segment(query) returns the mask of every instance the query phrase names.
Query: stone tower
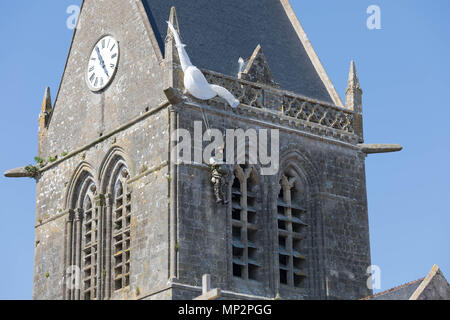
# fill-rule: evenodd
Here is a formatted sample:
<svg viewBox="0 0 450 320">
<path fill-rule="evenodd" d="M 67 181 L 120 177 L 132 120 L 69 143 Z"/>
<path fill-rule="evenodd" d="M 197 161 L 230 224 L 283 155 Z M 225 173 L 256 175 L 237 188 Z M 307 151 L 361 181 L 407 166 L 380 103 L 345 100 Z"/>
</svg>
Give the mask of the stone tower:
<svg viewBox="0 0 450 320">
<path fill-rule="evenodd" d="M 37 181 L 34 299 L 192 299 L 200 294 L 202 274 L 212 274 L 212 285 L 221 289 L 223 298 L 352 299 L 368 296 L 366 269 L 371 265 L 364 162 L 366 153 L 379 151 L 380 146 L 362 146 L 362 123 L 361 92 L 353 63 L 345 107 L 341 101 L 287 0 L 195 0 L 109 0 L 107 5 L 102 1 L 84 0 L 59 90 L 53 105 L 47 89 L 39 122 L 39 166 L 13 170 L 6 174 L 11 177 L 34 176 Z M 201 161 L 190 163 L 175 162 L 173 134 L 178 128 L 193 133 L 199 122 L 203 128 L 279 130 L 279 169 L 276 175 L 261 175 L 258 164 L 245 163 L 231 166 L 226 179 L 226 204 L 216 204 L 209 165 Z M 167 31 L 167 20 L 171 21 L 180 33 L 194 64 L 201 68 L 209 82 L 227 88 L 242 104 L 232 110 L 221 97 L 201 102 L 183 91 L 183 77 L 172 33 Z M 118 63 L 104 63 L 95 44 L 105 51 L 104 36 L 113 37 L 121 50 L 110 58 Z M 97 80 L 89 64 L 98 58 L 106 75 Z M 118 50 L 108 40 L 107 50 Z"/>
</svg>

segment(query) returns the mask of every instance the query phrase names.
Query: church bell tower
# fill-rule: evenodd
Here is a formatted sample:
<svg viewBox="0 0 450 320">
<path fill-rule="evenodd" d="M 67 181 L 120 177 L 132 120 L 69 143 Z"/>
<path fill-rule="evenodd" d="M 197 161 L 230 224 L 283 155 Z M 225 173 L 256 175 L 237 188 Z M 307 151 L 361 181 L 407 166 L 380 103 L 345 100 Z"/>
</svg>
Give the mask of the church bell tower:
<svg viewBox="0 0 450 320">
<path fill-rule="evenodd" d="M 13 177 L 32 176 L 37 182 L 34 299 L 98 300 L 117 299 L 192 299 L 202 294 L 202 275 L 211 274 L 211 286 L 221 289 L 220 299 L 358 299 L 369 295 L 366 270 L 371 266 L 364 158 L 370 153 L 393 151 L 397 146 L 363 145 L 361 92 L 354 62 L 352 62 L 345 106 L 341 100 L 308 39 L 288 0 L 111 0 L 107 1 L 84 0 L 59 90 L 52 104 L 49 89 L 45 95 L 39 122 L 39 165 L 9 171 L 7 175 Z M 278 148 L 271 155 L 279 159 L 276 172 L 265 176 L 261 170 L 267 163 L 253 162 L 248 153 L 255 144 L 244 143 L 246 152 L 241 163 L 229 164 L 222 171 L 214 164 L 195 157 L 191 162 L 177 161 L 175 133 L 181 130 L 195 138 L 198 132 L 202 135 L 209 128 L 225 134 L 228 130 L 242 130 L 246 139 L 251 139 L 249 132 L 278 132 Z M 200 99 L 189 92 L 174 32 L 168 29 L 168 20 L 182 41 L 193 65 L 216 90 L 226 89 L 240 104 L 233 109 L 222 97 Z M 192 145 L 192 155 L 204 148 L 207 141 Z M 268 150 L 276 143 L 271 138 Z M 231 152 L 227 143 L 225 153 Z"/>
</svg>

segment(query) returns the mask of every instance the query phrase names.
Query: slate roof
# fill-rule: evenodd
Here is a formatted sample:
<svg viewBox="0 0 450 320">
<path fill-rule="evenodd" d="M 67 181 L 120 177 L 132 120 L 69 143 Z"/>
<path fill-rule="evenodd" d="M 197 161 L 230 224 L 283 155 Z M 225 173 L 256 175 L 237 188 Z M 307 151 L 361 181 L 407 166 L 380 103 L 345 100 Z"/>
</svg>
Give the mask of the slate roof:
<svg viewBox="0 0 450 320">
<path fill-rule="evenodd" d="M 236 77 L 239 69 L 238 61 L 239 57 L 247 58 L 251 56 L 257 45 L 261 45 L 276 82 L 280 84 L 281 88 L 316 99 L 332 103 L 332 99 L 315 68 L 279 0 L 142 0 L 161 50 L 164 54 L 164 40 L 167 34 L 167 26 L 166 22 L 169 18 L 170 10 L 172 6 L 176 7 L 181 34 L 183 41 L 187 46 L 186 50 L 190 56 L 193 64 L 199 67 Z"/>
<path fill-rule="evenodd" d="M 415 281 L 404 284 L 383 292 L 367 297 L 361 300 L 408 300 L 420 285 L 425 278 L 422 278 Z"/>
</svg>

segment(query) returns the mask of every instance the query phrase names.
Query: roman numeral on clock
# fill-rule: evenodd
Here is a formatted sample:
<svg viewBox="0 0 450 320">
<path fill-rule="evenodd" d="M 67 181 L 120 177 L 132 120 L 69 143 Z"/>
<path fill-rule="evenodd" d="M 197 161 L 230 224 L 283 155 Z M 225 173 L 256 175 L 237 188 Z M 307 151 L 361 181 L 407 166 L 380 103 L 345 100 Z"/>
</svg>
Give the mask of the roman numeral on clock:
<svg viewBox="0 0 450 320">
<path fill-rule="evenodd" d="M 92 50 L 88 63 L 86 75 L 86 81 L 91 90 L 95 92 L 105 88 L 111 81 L 118 67 L 119 51 L 119 44 L 112 36 L 105 36 L 97 42 Z"/>
</svg>

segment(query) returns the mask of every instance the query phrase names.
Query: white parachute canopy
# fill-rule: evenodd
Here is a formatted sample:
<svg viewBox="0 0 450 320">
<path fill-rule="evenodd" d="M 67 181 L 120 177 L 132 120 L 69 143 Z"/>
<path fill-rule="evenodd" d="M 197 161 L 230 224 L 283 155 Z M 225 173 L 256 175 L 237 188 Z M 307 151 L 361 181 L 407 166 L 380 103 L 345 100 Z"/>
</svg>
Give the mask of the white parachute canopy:
<svg viewBox="0 0 450 320">
<path fill-rule="evenodd" d="M 171 23 L 167 22 L 175 40 L 183 72 L 184 72 L 184 85 L 186 90 L 194 97 L 201 100 L 208 100 L 218 96 L 226 100 L 232 108 L 236 108 L 241 102 L 233 96 L 228 90 L 220 86 L 209 84 L 202 72 L 197 67 L 193 66 L 185 49 L 186 45 L 182 44 L 178 33 Z"/>
</svg>

